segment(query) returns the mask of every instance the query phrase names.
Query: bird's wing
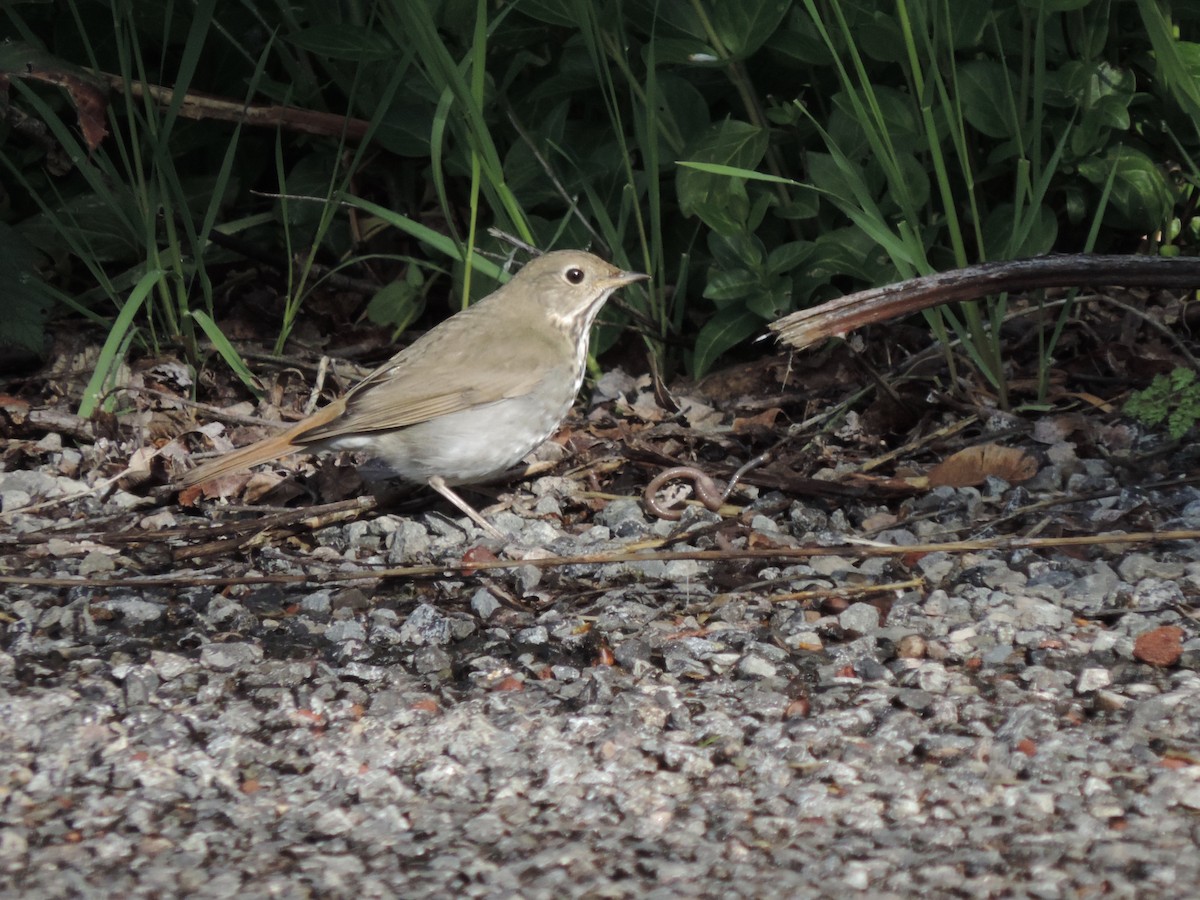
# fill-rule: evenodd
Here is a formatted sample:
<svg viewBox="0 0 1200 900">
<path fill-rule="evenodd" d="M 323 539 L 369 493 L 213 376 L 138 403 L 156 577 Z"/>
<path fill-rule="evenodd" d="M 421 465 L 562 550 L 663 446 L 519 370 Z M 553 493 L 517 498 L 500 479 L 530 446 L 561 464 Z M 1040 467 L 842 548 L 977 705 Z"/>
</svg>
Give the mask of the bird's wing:
<svg viewBox="0 0 1200 900">
<path fill-rule="evenodd" d="M 369 432 L 395 429 L 503 399 L 520 396 L 532 391 L 545 374 L 545 358 L 538 355 L 538 341 L 521 339 L 501 346 L 494 335 L 482 333 L 489 320 L 461 313 L 443 323 L 371 373 L 345 396 L 345 413 L 304 433 L 298 440 L 308 443 Z M 431 377 L 429 360 L 437 360 L 437 374 Z M 463 346 L 476 348 L 474 355 L 464 356 Z"/>
</svg>

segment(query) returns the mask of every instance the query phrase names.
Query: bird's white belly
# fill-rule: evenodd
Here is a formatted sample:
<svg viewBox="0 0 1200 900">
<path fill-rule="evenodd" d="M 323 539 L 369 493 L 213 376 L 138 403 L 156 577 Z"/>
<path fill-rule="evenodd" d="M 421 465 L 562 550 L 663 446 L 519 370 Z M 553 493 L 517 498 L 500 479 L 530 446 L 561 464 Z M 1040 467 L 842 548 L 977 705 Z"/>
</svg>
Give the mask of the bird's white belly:
<svg viewBox="0 0 1200 900">
<path fill-rule="evenodd" d="M 365 451 L 384 462 L 402 478 L 424 484 L 437 475 L 450 484 L 464 484 L 485 480 L 510 468 L 549 437 L 570 410 L 575 395 L 564 392 L 565 399 L 552 406 L 529 395 L 475 407 L 402 428 L 395 431 L 343 436 L 323 443 L 328 449 Z"/>
</svg>

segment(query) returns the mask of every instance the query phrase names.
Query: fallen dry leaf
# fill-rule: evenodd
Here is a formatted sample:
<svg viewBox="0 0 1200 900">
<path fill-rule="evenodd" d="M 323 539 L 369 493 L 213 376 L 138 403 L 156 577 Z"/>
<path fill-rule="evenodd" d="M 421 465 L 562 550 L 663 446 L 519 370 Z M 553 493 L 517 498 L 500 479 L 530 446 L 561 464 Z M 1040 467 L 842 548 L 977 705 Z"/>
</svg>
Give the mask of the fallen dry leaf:
<svg viewBox="0 0 1200 900">
<path fill-rule="evenodd" d="M 1031 438 L 1039 443 L 1050 445 L 1065 441 L 1073 435 L 1079 432 L 1088 430 L 1088 420 L 1082 415 L 1078 413 L 1068 413 L 1063 414 L 1043 416 L 1034 423 Z"/>
<path fill-rule="evenodd" d="M 772 429 L 778 416 L 782 413 L 782 409 L 778 407 L 771 407 L 754 416 L 735 418 L 732 425 L 732 432 L 737 435 L 756 434 Z"/>
<path fill-rule="evenodd" d="M 1012 484 L 1021 483 L 1033 477 L 1038 469 L 1036 459 L 1024 451 L 995 444 L 983 444 L 958 451 L 933 468 L 928 475 L 929 483 L 932 487 L 945 486 L 958 487 L 973 486 L 983 483 L 988 476 L 996 476 Z"/>
</svg>

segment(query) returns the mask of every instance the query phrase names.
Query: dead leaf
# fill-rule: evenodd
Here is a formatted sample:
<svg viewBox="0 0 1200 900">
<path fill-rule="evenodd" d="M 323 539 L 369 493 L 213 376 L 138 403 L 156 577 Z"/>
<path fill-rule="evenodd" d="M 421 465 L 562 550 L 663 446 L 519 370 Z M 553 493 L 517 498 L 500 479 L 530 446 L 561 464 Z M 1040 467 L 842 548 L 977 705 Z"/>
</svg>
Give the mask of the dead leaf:
<svg viewBox="0 0 1200 900">
<path fill-rule="evenodd" d="M 1082 429 L 1086 429 L 1086 421 L 1083 416 L 1077 413 L 1041 417 L 1033 426 L 1032 438 L 1036 441 L 1043 444 L 1055 444 L 1066 440 L 1073 434 Z"/>
<path fill-rule="evenodd" d="M 146 516 L 139 520 L 138 527 L 147 531 L 158 531 L 176 527 L 178 521 L 171 509 L 163 509 Z"/>
<path fill-rule="evenodd" d="M 875 532 L 889 528 L 895 525 L 899 520 L 897 516 L 889 512 L 880 512 L 868 516 L 862 523 L 862 527 L 864 531 Z"/>
<path fill-rule="evenodd" d="M 1037 460 L 1025 451 L 993 444 L 983 444 L 958 451 L 933 468 L 929 473 L 929 484 L 933 487 L 943 486 L 960 487 L 979 485 L 989 476 L 996 476 L 1012 484 L 1021 483 L 1033 477 L 1038 471 Z"/>
<path fill-rule="evenodd" d="M 756 434 L 773 429 L 777 418 L 783 411 L 778 407 L 771 407 L 754 416 L 735 418 L 732 425 L 732 430 L 735 435 Z"/>
<path fill-rule="evenodd" d="M 243 496 L 246 503 L 253 504 L 260 502 L 264 497 L 286 479 L 274 471 L 253 471 L 244 482 L 244 489 Z"/>
</svg>

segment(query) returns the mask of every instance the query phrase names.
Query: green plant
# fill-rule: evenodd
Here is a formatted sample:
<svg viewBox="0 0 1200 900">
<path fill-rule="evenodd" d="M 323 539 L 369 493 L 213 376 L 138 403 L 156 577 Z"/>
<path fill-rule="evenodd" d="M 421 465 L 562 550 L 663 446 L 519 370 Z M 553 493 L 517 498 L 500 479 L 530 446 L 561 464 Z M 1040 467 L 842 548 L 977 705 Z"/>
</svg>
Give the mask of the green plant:
<svg viewBox="0 0 1200 900">
<path fill-rule="evenodd" d="M 10 73 L 14 109 L 50 129 L 41 145 L 16 130 L 0 133 L 1 163 L 17 188 L 0 221 L 45 256 L 40 271 L 74 309 L 127 327 L 112 351 L 179 340 L 194 360 L 203 335 L 235 366 L 237 355 L 218 329 L 222 279 L 237 273 L 240 257 L 225 247 L 234 236 L 279 271 L 276 349 L 282 351 L 304 302 L 339 273 L 379 284 L 363 313 L 392 328 L 408 325 L 445 292 L 460 306 L 492 290 L 512 247 L 487 233 L 495 227 L 537 247 L 587 246 L 655 277 L 650 289 L 626 292 L 624 323 L 642 334 L 656 361 L 702 373 L 774 318 L 856 288 L 972 262 L 1051 250 L 1124 249 L 1137 242 L 1188 253 L 1200 230 L 1187 216 L 1187 199 L 1200 181 L 1197 79 L 1200 10 L 1148 0 L 1002 0 L 966 5 L 940 0 L 744 0 L 512 0 L 369 0 L 356 4 L 271 0 L 164 6 L 151 0 L 74 0 L 72 28 L 55 21 L 50 5 L 16 0 L 2 7 L 8 36 L 83 82 L 110 71 L 124 87 L 103 117 L 110 136 L 93 145 L 75 130 L 75 95 L 25 79 L 24 56 L 0 45 L 0 75 Z M 1005 366 L 997 330 L 1006 310 L 1002 299 L 931 316 L 938 337 L 957 341 L 1006 403 Z M 287 110 L 270 129 L 183 121 L 179 98 L 189 89 Z M 147 273 L 158 273 L 136 316 L 119 315 Z M 309 113 L 337 121 L 317 136 L 300 128 Z M 174 83 L 169 103 L 149 103 L 146 87 Z M 1066 313 L 1043 337 L 1042 357 L 1051 358 Z M 602 351 L 619 333 L 609 325 L 592 346 Z M 63 149 L 67 165 L 44 164 Z M 26 336 L 42 319 L 25 316 Z"/>
<path fill-rule="evenodd" d="M 1200 419 L 1200 385 L 1193 370 L 1180 367 L 1167 374 L 1157 375 L 1148 387 L 1132 394 L 1122 409 L 1125 414 L 1150 427 L 1156 427 L 1166 423 L 1170 438 L 1177 440 L 1183 437 Z"/>
<path fill-rule="evenodd" d="M 1062 246 L 1113 246 L 1120 231 L 1168 231 L 1177 190 L 1150 151 L 1165 126 L 1180 128 L 1170 152 L 1197 147 L 1196 125 L 1179 113 L 1193 107 L 1194 83 L 1179 74 L 1200 47 L 1162 30 L 1168 14 L 1155 4 L 1072 0 L 959 5 L 921 0 L 890 4 L 805 1 L 768 45 L 808 69 L 809 97 L 769 109 L 774 124 L 817 137 L 825 152 L 806 152 L 807 179 L 754 170 L 765 148 L 745 142 L 739 152 L 753 162 L 693 154 L 684 166 L 737 184 L 742 208 L 755 213 L 739 222 L 713 215 L 704 220 L 729 245 L 742 248 L 733 261 L 715 253 L 706 295 L 717 301 L 746 298 L 726 316 L 741 327 L 726 329 L 730 344 L 779 312 L 789 294 L 805 303 L 825 297 L 834 277 L 845 276 L 877 284 L 974 262 L 1037 254 Z M 1003 297 L 981 309 L 976 303 L 927 315 L 938 336 L 956 335 L 973 363 L 1005 399 L 1004 363 L 997 327 L 1006 312 Z M 781 266 L 764 266 L 766 242 L 754 240 L 774 216 L 814 222 L 821 233 L 791 246 L 796 269 L 789 279 Z M 783 183 L 811 194 L 804 208 L 776 203 L 768 186 Z M 1151 29 L 1157 62 L 1146 71 L 1147 33 L 1127 30 L 1138 17 Z M 692 183 L 681 179 L 680 194 L 686 211 Z M 1043 360 L 1051 359 L 1056 330 L 1044 342 Z M 726 123 L 726 130 L 748 132 L 750 123 Z M 767 183 L 756 193 L 745 194 L 750 180 Z M 1071 231 L 1091 221 L 1087 237 Z M 701 181 L 700 194 L 712 191 L 709 181 Z"/>
<path fill-rule="evenodd" d="M 29 44 L 5 46 L 0 71 L 11 73 L 32 68 L 29 60 L 73 74 L 83 137 L 75 135 L 48 98 L 20 79 L 11 79 L 19 97 L 39 115 L 71 162 L 70 196 L 42 173 L 32 175 L 5 154 L 2 162 L 40 210 L 18 227 L 24 239 L 52 258 L 69 257 L 82 263 L 95 286 L 79 293 L 76 305 L 90 308 L 102 296 L 119 311 L 79 410 L 87 416 L 108 396 L 119 365 L 135 338 L 157 346 L 162 336 L 181 337 L 188 355 L 196 356 L 195 324 L 209 336 L 230 365 L 249 385 L 254 380 L 229 342 L 223 339 L 212 318 L 212 286 L 203 263 L 209 238 L 232 180 L 232 164 L 240 130 L 236 127 L 218 167 L 192 178 L 173 153 L 181 103 L 194 75 L 211 25 L 214 1 L 205 0 L 180 22 L 172 19 L 169 8 L 162 23 L 164 29 L 178 28 L 184 34 L 174 74 L 175 92 L 165 110 L 151 99 L 147 63 L 133 10 L 126 4 L 113 5 L 108 30 L 96 26 L 96 9 L 73 3 L 68 6 L 91 68 L 88 73 L 65 66 Z M 82 87 L 93 87 L 92 99 L 102 104 L 100 47 L 88 41 L 89 35 L 111 33 L 103 49 L 124 84 L 139 86 L 122 94 L 117 105 L 98 108 L 78 103 Z M 105 145 L 93 152 L 90 131 L 111 134 Z M 34 37 L 12 9 L 9 14 L 27 38 Z"/>
</svg>

